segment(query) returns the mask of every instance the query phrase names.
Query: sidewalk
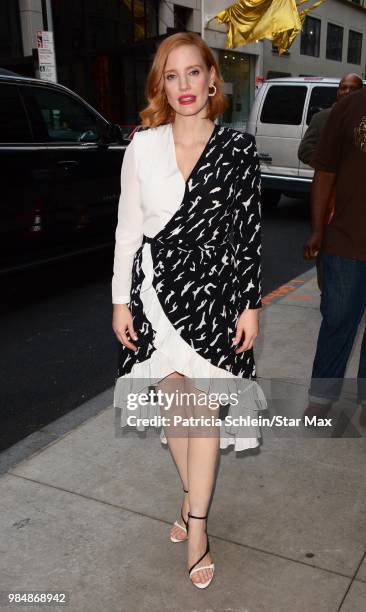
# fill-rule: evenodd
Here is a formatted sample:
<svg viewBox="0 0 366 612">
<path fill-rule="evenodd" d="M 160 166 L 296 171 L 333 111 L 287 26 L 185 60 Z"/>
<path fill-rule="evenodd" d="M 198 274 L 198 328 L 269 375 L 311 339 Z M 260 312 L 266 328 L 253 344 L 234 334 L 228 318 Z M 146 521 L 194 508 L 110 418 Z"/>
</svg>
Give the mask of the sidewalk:
<svg viewBox="0 0 366 612">
<path fill-rule="evenodd" d="M 186 544 L 173 545 L 169 539 L 170 526 L 178 516 L 182 499 L 180 484 L 169 451 L 161 445 L 157 433 L 143 440 L 134 433 L 118 438 L 115 434 L 111 390 L 5 452 L 0 458 L 5 471 L 0 478 L 1 513 L 0 517 L 1 591 L 66 591 L 71 598 L 68 606 L 53 606 L 57 611 L 63 607 L 73 612 L 337 612 L 360 612 L 364 610 L 366 597 L 365 438 L 276 437 L 274 430 L 263 429 L 263 442 L 260 449 L 236 454 L 232 451 L 221 451 L 219 473 L 208 523 L 211 547 L 216 566 L 215 580 L 207 590 L 199 591 L 189 581 L 186 568 Z M 282 379 L 287 396 L 296 398 L 300 417 L 306 401 L 306 380 L 310 375 L 320 321 L 319 298 L 314 269 L 269 297 L 261 316 L 261 333 L 256 350 L 258 381 L 264 388 L 269 379 Z M 348 369 L 348 376 L 355 376 L 360 346 L 358 341 Z M 33 606 L 31 610 L 45 610 L 39 606 Z M 34 453 L 19 462 L 19 457 Z"/>
</svg>

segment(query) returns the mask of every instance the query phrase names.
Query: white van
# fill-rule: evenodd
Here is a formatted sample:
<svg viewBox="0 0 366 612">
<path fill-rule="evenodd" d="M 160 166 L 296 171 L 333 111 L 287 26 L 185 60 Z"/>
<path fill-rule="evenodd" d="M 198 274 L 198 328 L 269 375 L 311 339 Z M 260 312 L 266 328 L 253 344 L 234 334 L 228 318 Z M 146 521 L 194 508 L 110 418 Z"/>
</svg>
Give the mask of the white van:
<svg viewBox="0 0 366 612">
<path fill-rule="evenodd" d="M 266 80 L 257 92 L 250 114 L 247 126 L 247 131 L 255 136 L 261 164 L 263 195 L 263 205 L 276 207 L 282 194 L 296 197 L 309 192 L 314 171 L 311 167 L 300 162 L 297 155 L 299 145 L 313 115 L 323 109 L 330 107 L 336 100 L 339 79 L 319 77 L 292 77 Z"/>
</svg>

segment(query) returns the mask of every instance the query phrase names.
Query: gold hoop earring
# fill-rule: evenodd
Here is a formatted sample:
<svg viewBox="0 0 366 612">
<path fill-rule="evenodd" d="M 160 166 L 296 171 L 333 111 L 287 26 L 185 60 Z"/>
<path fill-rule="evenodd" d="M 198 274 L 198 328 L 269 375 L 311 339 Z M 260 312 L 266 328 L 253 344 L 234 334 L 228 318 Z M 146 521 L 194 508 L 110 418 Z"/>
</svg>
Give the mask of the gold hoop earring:
<svg viewBox="0 0 366 612">
<path fill-rule="evenodd" d="M 211 85 L 210 84 L 209 89 L 212 87 L 214 88 L 214 92 L 212 93 L 209 92 L 208 95 L 210 96 L 214 96 L 216 93 L 217 89 L 215 85 L 213 85 L 215 84 Z"/>
</svg>

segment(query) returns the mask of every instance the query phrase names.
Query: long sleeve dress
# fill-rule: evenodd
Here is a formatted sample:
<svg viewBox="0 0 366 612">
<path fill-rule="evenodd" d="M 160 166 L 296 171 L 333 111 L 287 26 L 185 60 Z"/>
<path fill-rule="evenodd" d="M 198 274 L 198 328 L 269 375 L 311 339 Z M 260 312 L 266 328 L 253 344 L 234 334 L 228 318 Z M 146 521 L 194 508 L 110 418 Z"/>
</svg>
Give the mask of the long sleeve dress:
<svg viewBox="0 0 366 612">
<path fill-rule="evenodd" d="M 260 434 L 259 426 L 251 423 L 267 405 L 263 392 L 256 380 L 255 362 L 252 349 L 236 354 L 232 342 L 235 336 L 237 319 L 244 309 L 261 307 L 261 248 L 260 171 L 254 136 L 215 124 L 213 131 L 189 177 L 185 181 L 177 164 L 171 123 L 137 132 L 125 151 L 121 172 L 121 193 L 119 202 L 112 284 L 112 302 L 128 304 L 138 339 L 136 352 L 119 343 L 118 371 L 115 379 L 114 407 L 120 411 L 121 427 L 125 426 L 131 412 L 127 405 L 127 394 L 145 391 L 172 372 L 177 371 L 194 380 L 195 387 L 208 394 L 223 393 L 235 400 L 227 405 L 229 419 L 223 419 L 220 431 L 220 449 L 232 445 L 236 451 L 258 446 Z M 160 415 L 159 407 L 154 404 L 147 407 L 140 406 L 134 416 L 140 417 Z M 167 443 L 163 427 L 159 436 L 163 444 Z"/>
</svg>

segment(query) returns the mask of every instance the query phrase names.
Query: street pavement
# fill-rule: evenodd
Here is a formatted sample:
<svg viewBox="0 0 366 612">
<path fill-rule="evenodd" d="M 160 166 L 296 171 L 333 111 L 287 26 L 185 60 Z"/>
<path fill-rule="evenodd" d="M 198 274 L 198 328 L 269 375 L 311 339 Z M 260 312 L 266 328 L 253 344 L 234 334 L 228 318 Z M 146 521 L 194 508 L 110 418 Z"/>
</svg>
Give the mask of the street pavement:
<svg viewBox="0 0 366 612">
<path fill-rule="evenodd" d="M 0 455 L 1 602 L 5 592 L 30 591 L 66 592 L 69 596 L 68 610 L 80 612 L 171 612 L 363 612 L 366 596 L 365 512 L 366 486 L 364 477 L 365 433 L 358 425 L 359 408 L 350 395 L 351 412 L 344 428 L 345 437 L 333 438 L 317 433 L 262 427 L 262 445 L 257 449 L 236 453 L 231 450 L 221 451 L 215 492 L 209 514 L 208 531 L 216 568 L 214 580 L 207 590 L 197 590 L 189 580 L 186 567 L 186 544 L 174 545 L 169 540 L 169 527 L 179 515 L 182 498 L 181 486 L 168 449 L 162 446 L 155 431 L 143 438 L 133 431 L 117 437 L 112 403 L 113 389 L 109 390 L 23 440 Z M 295 416 L 300 417 L 306 404 L 306 394 L 320 321 L 319 296 L 314 268 L 264 297 L 260 334 L 255 347 L 259 384 L 277 398 L 267 413 L 281 412 L 281 404 Z M 360 333 L 346 373 L 349 378 L 356 375 L 360 343 Z M 32 610 L 45 609 L 35 605 Z"/>
</svg>

